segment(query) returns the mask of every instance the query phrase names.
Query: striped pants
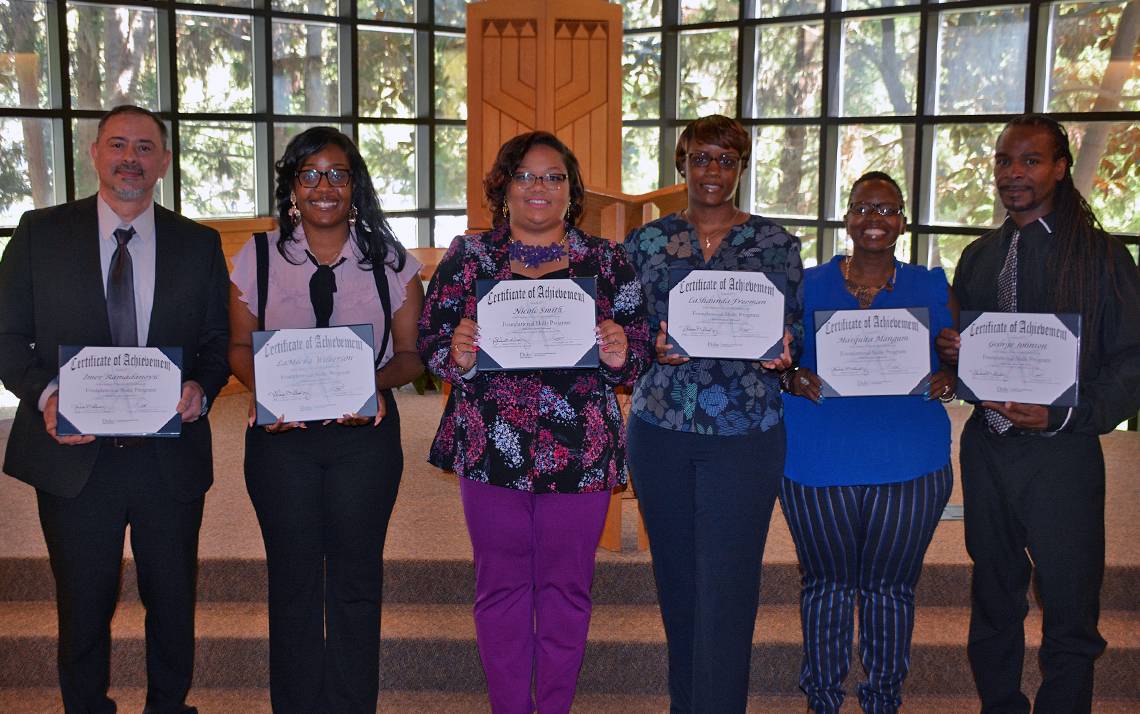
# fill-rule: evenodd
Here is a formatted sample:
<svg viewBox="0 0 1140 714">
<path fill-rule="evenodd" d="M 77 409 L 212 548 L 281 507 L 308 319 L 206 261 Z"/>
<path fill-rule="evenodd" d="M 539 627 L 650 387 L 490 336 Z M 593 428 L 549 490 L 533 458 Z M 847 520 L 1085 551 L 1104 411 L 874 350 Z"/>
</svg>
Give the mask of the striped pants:
<svg viewBox="0 0 1140 714">
<path fill-rule="evenodd" d="M 878 485 L 815 487 L 804 486 L 784 477 L 779 499 L 795 544 L 802 571 L 801 613 L 804 647 L 800 684 L 815 714 L 839 712 L 845 695 L 843 684 L 850 664 L 854 606 L 858 598 L 860 617 L 860 657 L 868 679 L 858 687 L 859 702 L 866 713 L 896 712 L 901 704 L 901 685 L 908 672 L 910 643 L 914 622 L 914 591 L 926 550 L 954 485 L 950 465 L 910 481 Z"/>
</svg>

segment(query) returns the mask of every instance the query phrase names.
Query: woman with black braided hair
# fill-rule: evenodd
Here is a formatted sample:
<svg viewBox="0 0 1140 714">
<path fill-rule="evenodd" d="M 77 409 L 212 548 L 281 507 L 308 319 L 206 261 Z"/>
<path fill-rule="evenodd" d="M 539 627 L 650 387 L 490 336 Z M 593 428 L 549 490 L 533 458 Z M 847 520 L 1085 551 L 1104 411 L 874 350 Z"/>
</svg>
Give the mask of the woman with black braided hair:
<svg viewBox="0 0 1140 714">
<path fill-rule="evenodd" d="M 1078 405 L 1070 408 L 1031 404 L 982 402 L 964 427 L 960 450 L 967 549 L 973 561 L 972 604 L 968 651 L 983 710 L 1028 714 L 1031 702 L 1020 690 L 1028 587 L 1032 574 L 1042 607 L 1044 632 L 1039 657 L 1043 675 L 1033 712 L 1089 713 L 1091 707 L 1095 658 L 1106 648 L 1097 626 L 1104 561 L 1105 470 L 1099 437 L 1140 410 L 1140 279 L 1133 259 L 1123 245 L 1106 234 L 1071 179 L 1073 159 L 1064 127 L 1048 116 L 1030 114 L 1009 121 L 998 138 L 994 156 L 995 186 L 1008 215 L 1003 224 L 966 247 L 955 273 L 954 290 L 964 310 L 1082 314 Z M 956 365 L 960 343 L 957 332 L 945 328 L 936 342 L 943 362 Z"/>
</svg>

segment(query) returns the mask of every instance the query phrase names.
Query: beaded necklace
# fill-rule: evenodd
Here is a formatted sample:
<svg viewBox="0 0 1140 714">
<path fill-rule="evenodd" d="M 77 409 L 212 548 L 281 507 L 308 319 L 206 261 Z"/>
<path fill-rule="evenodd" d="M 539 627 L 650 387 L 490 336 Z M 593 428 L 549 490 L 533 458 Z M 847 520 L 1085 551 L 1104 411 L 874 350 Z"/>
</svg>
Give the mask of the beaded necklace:
<svg viewBox="0 0 1140 714">
<path fill-rule="evenodd" d="M 896 267 L 892 265 L 892 270 L 886 281 L 878 286 L 870 286 L 860 285 L 852 281 L 849 276 L 853 256 L 849 255 L 843 261 L 841 269 L 846 288 L 858 301 L 861 308 L 865 308 L 869 306 L 876 295 L 884 289 L 889 291 L 893 289 Z"/>
<path fill-rule="evenodd" d="M 563 236 L 557 241 L 548 245 L 541 245 L 537 246 L 526 244 L 511 237 L 509 245 L 509 256 L 511 260 L 519 262 L 529 268 L 535 268 L 547 263 L 560 260 L 567 255 L 566 246 L 568 233 L 564 232 Z"/>
</svg>

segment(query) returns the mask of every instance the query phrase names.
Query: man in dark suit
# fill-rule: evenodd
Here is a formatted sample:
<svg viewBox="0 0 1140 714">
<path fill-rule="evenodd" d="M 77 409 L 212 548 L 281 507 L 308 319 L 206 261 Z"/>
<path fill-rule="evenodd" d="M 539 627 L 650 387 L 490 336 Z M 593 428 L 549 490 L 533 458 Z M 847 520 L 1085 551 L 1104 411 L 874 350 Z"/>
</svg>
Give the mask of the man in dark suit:
<svg viewBox="0 0 1140 714">
<path fill-rule="evenodd" d="M 228 379 L 227 271 L 218 233 L 154 204 L 153 187 L 171 162 L 165 128 L 156 115 L 138 107 L 120 106 L 104 115 L 90 153 L 100 181 L 98 195 L 23 215 L 0 263 L 0 378 L 20 399 L 5 455 L 4 471 L 36 488 L 39 513 L 56 583 L 59 630 L 58 666 L 64 711 L 92 714 L 117 711 L 109 696 L 110 623 L 117 601 L 125 527 L 129 524 L 140 597 L 146 610 L 147 714 L 196 711 L 185 705 L 193 670 L 195 590 L 198 536 L 205 493 L 212 482 L 211 440 L 205 409 Z M 183 356 L 181 398 L 176 407 L 183 423 L 180 437 L 171 439 L 64 436 L 56 433 L 59 349 L 60 345 L 181 347 Z"/>
</svg>

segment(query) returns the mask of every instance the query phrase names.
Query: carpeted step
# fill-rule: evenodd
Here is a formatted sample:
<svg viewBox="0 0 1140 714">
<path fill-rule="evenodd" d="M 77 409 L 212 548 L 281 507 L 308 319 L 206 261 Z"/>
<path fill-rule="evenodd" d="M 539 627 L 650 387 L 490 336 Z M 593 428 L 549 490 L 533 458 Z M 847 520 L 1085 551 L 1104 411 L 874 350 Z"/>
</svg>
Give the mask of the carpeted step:
<svg viewBox="0 0 1140 714">
<path fill-rule="evenodd" d="M 382 676 L 384 689 L 453 692 L 481 691 L 483 682 L 469 606 L 387 604 L 383 612 Z M 580 687 L 586 693 L 658 695 L 666 693 L 665 646 L 659 614 L 653 605 L 599 605 L 595 610 Z M 207 688 L 258 688 L 267 682 L 267 617 L 262 604 L 208 602 L 199 607 L 196 685 Z M 964 648 L 969 613 L 963 608 L 920 607 L 912 651 L 912 668 L 907 690 L 913 694 L 967 696 L 974 692 Z M 0 602 L 0 687 L 50 687 L 55 683 L 55 613 L 50 602 Z M 751 689 L 758 693 L 794 695 L 800 656 L 800 628 L 796 606 L 762 606 L 755 631 Z M 1140 670 L 1140 614 L 1109 610 L 1102 617 L 1102 630 L 1111 647 L 1098 662 L 1097 696 L 1140 699 L 1140 685 L 1131 674 Z M 143 685 L 143 610 L 136 601 L 121 604 L 113 624 L 113 682 L 121 686 Z M 1027 662 L 1034 663 L 1040 636 L 1040 614 L 1033 610 L 1027 622 Z M 1037 671 L 1030 664 L 1026 686 L 1037 686 Z"/>
</svg>

